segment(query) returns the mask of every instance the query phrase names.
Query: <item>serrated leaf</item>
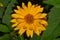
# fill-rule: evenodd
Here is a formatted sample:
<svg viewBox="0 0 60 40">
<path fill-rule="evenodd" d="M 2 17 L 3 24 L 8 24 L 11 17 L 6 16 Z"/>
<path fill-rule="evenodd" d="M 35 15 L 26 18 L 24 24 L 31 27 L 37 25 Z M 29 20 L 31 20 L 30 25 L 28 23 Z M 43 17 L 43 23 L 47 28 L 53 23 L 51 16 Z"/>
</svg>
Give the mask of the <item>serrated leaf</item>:
<svg viewBox="0 0 60 40">
<path fill-rule="evenodd" d="M 7 26 L 2 24 L 0 24 L 0 31 L 3 32 L 10 32 Z"/>
<path fill-rule="evenodd" d="M 41 40 L 52 40 L 58 35 L 60 35 L 60 30 L 59 32 L 60 28 L 59 30 L 60 26 L 59 24 L 60 22 L 60 8 L 58 8 L 54 7 L 54 9 L 53 7 L 51 11 L 48 15 L 48 20 L 49 26 L 48 24 L 47 29 L 43 34 L 41 38 Z M 58 27 L 58 25 L 59 25 L 59 26 Z"/>
<path fill-rule="evenodd" d="M 45 0 L 44 2 L 48 4 L 54 5 L 55 7 L 60 8 L 60 0 Z"/>
<path fill-rule="evenodd" d="M 1 19 L 3 15 L 3 11 L 4 12 L 6 8 L 9 3 L 10 0 L 0 0 L 0 4 L 1 2 L 3 6 L 1 7 L 0 5 L 0 17 Z"/>
<path fill-rule="evenodd" d="M 9 40 L 10 39 L 9 34 L 6 34 L 2 36 L 1 35 L 0 40 Z"/>
<path fill-rule="evenodd" d="M 11 0 L 11 1 L 7 7 L 7 8 L 3 17 L 2 22 L 8 25 L 9 28 L 11 28 L 11 24 L 13 23 L 10 22 L 11 18 L 11 13 L 14 11 L 12 9 L 17 1 L 15 0 Z"/>
</svg>

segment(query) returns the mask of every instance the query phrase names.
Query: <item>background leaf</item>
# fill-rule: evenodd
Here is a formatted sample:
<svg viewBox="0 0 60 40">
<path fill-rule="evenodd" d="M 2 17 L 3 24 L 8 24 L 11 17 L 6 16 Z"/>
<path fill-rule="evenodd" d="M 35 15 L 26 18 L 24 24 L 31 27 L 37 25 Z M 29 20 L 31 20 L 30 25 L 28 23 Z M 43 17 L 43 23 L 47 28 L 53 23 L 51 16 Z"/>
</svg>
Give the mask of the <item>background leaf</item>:
<svg viewBox="0 0 60 40">
<path fill-rule="evenodd" d="M 35 34 L 34 35 L 31 39 L 30 37 L 30 40 L 40 40 L 41 36 L 42 35 L 39 36 Z"/>
<path fill-rule="evenodd" d="M 0 31 L 3 32 L 10 32 L 7 26 L 2 24 L 0 24 Z"/>
<path fill-rule="evenodd" d="M 15 5 L 16 3 L 17 5 L 17 0 L 11 0 L 8 6 L 7 7 L 7 8 L 3 17 L 2 22 L 6 24 L 6 26 L 7 24 L 10 30 L 13 29 L 11 27 L 12 23 L 10 22 L 11 18 L 11 13 L 13 13 L 13 8 Z M 23 40 L 24 40 L 23 36 L 19 36 L 20 39 Z M 12 34 L 12 36 L 13 36 L 13 35 Z M 17 35 L 16 34 L 16 36 L 17 36 Z M 12 39 L 13 39 L 13 38 L 12 37 Z M 16 40 L 17 40 L 17 39 L 16 38 Z"/>
<path fill-rule="evenodd" d="M 60 28 L 60 8 L 58 8 L 54 7 L 54 9 L 53 7 L 51 11 L 48 15 L 48 20 L 49 26 L 48 24 L 47 29 L 43 34 L 41 38 L 41 40 L 52 40 L 58 36 L 60 36 L 60 30 L 59 32 Z"/>
<path fill-rule="evenodd" d="M 18 39 L 19 40 L 25 40 L 24 37 L 24 35 L 22 35 L 20 36 L 19 34 Z"/>
<path fill-rule="evenodd" d="M 14 0 L 11 0 L 9 4 L 10 5 L 8 5 L 3 17 L 2 22 L 6 24 L 7 26 L 8 24 L 8 26 L 11 30 L 11 24 L 13 23 L 10 22 L 11 18 L 11 13 L 14 11 L 12 10 L 15 5 L 15 3 L 18 1 Z"/>
<path fill-rule="evenodd" d="M 60 38 L 56 39 L 52 39 L 55 40 L 60 40 Z"/>
<path fill-rule="evenodd" d="M 10 40 L 9 34 L 6 34 L 2 36 L 1 35 L 0 40 Z"/>
<path fill-rule="evenodd" d="M 0 6 L 0 18 L 2 18 L 4 12 L 10 1 L 11 0 L 0 0 L 0 3 L 4 4 L 3 5 L 3 7 Z"/>
<path fill-rule="evenodd" d="M 44 0 L 45 3 L 53 5 L 58 8 L 60 8 L 60 0 Z"/>
</svg>

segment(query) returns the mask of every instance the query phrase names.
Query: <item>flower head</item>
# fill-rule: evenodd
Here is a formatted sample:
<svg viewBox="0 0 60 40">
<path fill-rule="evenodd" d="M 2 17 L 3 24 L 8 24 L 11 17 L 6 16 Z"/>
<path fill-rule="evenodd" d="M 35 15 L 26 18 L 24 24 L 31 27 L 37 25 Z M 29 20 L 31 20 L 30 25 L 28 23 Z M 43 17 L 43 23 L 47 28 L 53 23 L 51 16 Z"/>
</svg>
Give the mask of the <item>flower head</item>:
<svg viewBox="0 0 60 40">
<path fill-rule="evenodd" d="M 39 5 L 40 6 L 36 5 L 32 5 L 31 2 L 28 2 L 28 6 L 26 6 L 23 2 L 22 4 L 22 8 L 19 6 L 17 6 L 17 9 L 14 9 L 14 12 L 16 12 L 11 15 L 13 19 L 12 18 L 11 22 L 15 23 L 11 26 L 14 27 L 14 30 L 19 30 L 18 34 L 22 35 L 25 31 L 26 33 L 26 34 L 29 38 L 29 36 L 33 37 L 33 33 L 37 33 L 35 34 L 40 35 L 42 31 L 46 30 L 46 28 L 45 28 L 48 24 L 46 20 L 47 13 L 46 15 L 46 13 L 42 13 L 43 9 L 43 7 L 42 7 Z"/>
</svg>

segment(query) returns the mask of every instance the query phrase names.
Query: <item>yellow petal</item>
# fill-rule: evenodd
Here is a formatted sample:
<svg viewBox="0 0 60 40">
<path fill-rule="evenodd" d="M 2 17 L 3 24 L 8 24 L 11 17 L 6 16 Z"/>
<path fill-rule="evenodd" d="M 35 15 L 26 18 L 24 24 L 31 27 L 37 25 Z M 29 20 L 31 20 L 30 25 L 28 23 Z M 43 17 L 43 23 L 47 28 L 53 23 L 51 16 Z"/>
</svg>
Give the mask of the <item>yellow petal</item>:
<svg viewBox="0 0 60 40">
<path fill-rule="evenodd" d="M 16 26 L 17 27 L 13 29 L 15 30 L 18 30 L 22 28 Z"/>
<path fill-rule="evenodd" d="M 16 14 L 20 14 L 20 15 L 24 16 L 25 12 L 21 7 L 19 10 L 14 9 L 14 11 Z"/>
<path fill-rule="evenodd" d="M 31 10 L 34 10 L 35 6 L 36 5 L 32 5 L 31 8 Z"/>
<path fill-rule="evenodd" d="M 21 15 L 17 14 L 15 14 L 10 15 L 14 18 L 25 18 Z"/>
<path fill-rule="evenodd" d="M 29 30 L 26 30 L 26 34 L 28 38 L 30 34 L 29 31 Z"/>
<path fill-rule="evenodd" d="M 42 25 L 41 24 L 39 28 L 38 26 L 38 29 L 43 31 L 47 29 Z"/>
<path fill-rule="evenodd" d="M 12 25 L 12 27 L 16 27 L 18 23 L 16 21 L 16 23 Z"/>
<path fill-rule="evenodd" d="M 14 30 L 18 30 L 22 28 L 23 26 L 23 29 L 26 24 L 27 23 L 23 22 L 19 24 L 18 24 Z"/>
<path fill-rule="evenodd" d="M 22 4 L 22 8 L 26 10 L 27 10 L 27 8 L 23 2 Z"/>
<path fill-rule="evenodd" d="M 33 30 L 34 25 L 32 24 L 26 24 L 25 27 L 26 25 L 27 29 Z"/>
<path fill-rule="evenodd" d="M 26 30 L 22 28 L 19 30 L 19 34 L 22 35 Z"/>
<path fill-rule="evenodd" d="M 19 24 L 18 27 L 22 27 L 26 25 L 26 24 L 27 23 L 23 22 Z"/>
<path fill-rule="evenodd" d="M 20 6 L 17 6 L 18 10 L 14 9 L 14 12 L 15 12 L 19 14 L 25 16 L 27 14 L 28 11 L 27 11 L 27 7 L 25 7 L 24 3 L 22 3 L 22 6 L 23 8 L 20 8 Z M 24 6 L 24 7 L 23 7 Z M 24 7 L 25 7 L 25 8 Z"/>
<path fill-rule="evenodd" d="M 26 33 L 29 38 L 29 36 L 33 37 L 33 30 L 31 30 L 27 29 Z"/>
<path fill-rule="evenodd" d="M 22 13 L 18 10 L 14 9 L 14 12 L 21 15 L 20 13 Z"/>
<path fill-rule="evenodd" d="M 15 23 L 16 21 L 16 19 L 11 19 L 13 20 L 9 21 Z"/>
<path fill-rule="evenodd" d="M 38 14 L 33 18 L 37 19 L 40 18 L 44 18 L 48 15 L 46 13 L 42 13 L 44 14 L 40 13 Z"/>
<path fill-rule="evenodd" d="M 35 6 L 35 14 L 36 14 L 43 11 L 43 6 L 41 9 L 41 6 L 37 6 L 36 8 Z"/>
<path fill-rule="evenodd" d="M 30 30 L 30 35 L 32 39 L 33 36 L 33 30 Z"/>
<path fill-rule="evenodd" d="M 40 23 L 44 25 L 45 26 L 47 26 L 48 25 L 47 21 L 43 20 L 42 19 Z"/>
<path fill-rule="evenodd" d="M 30 14 L 35 15 L 35 5 L 32 5 L 31 9 L 30 10 Z"/>
<path fill-rule="evenodd" d="M 41 24 L 45 26 L 49 25 L 48 24 L 47 21 L 43 20 L 35 20 L 35 25 L 36 23 L 38 27 L 38 22 L 40 26 Z"/>
<path fill-rule="evenodd" d="M 20 10 L 20 6 L 17 6 L 17 9 Z"/>
<path fill-rule="evenodd" d="M 25 14 L 28 14 L 28 8 L 24 5 L 26 4 L 22 3 L 22 7 L 25 12 Z"/>
<path fill-rule="evenodd" d="M 28 9 L 30 9 L 32 5 L 31 2 L 28 2 Z"/>
<path fill-rule="evenodd" d="M 20 9 L 22 15 L 25 16 L 29 13 L 27 13 L 28 11 L 27 10 L 25 11 L 24 9 Z M 26 11 L 27 11 L 27 12 L 26 13 Z"/>
<path fill-rule="evenodd" d="M 34 6 L 37 7 L 39 5 L 37 4 Z"/>
<path fill-rule="evenodd" d="M 38 13 L 44 11 L 42 10 L 44 9 L 39 7 L 41 6 L 37 6 L 35 9 L 37 14 Z"/>
<path fill-rule="evenodd" d="M 34 23 L 35 26 L 38 27 L 40 26 L 40 23 L 38 23 L 42 20 L 35 20 Z"/>
<path fill-rule="evenodd" d="M 16 21 L 19 23 L 21 23 L 25 21 L 24 19 L 17 19 Z"/>
<path fill-rule="evenodd" d="M 34 32 L 35 33 L 39 36 L 41 34 L 41 30 L 36 29 Z"/>
</svg>

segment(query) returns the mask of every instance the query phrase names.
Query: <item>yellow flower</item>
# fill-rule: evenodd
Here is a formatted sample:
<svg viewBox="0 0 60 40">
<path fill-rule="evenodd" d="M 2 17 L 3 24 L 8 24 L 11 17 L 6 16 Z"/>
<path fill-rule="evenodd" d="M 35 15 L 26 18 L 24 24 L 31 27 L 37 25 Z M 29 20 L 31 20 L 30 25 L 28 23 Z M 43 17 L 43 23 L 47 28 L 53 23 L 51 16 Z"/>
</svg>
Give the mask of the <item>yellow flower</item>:
<svg viewBox="0 0 60 40">
<path fill-rule="evenodd" d="M 0 6 L 3 7 L 3 5 L 4 4 L 0 3 Z"/>
<path fill-rule="evenodd" d="M 40 35 L 42 31 L 46 30 L 46 28 L 45 28 L 48 24 L 46 20 L 47 13 L 46 15 L 46 13 L 42 13 L 43 9 L 44 8 L 39 5 L 32 5 L 31 2 L 30 3 L 29 1 L 27 6 L 23 3 L 22 2 L 22 7 L 18 6 L 17 5 L 17 9 L 14 9 L 14 12 L 16 12 L 11 15 L 13 19 L 12 18 L 11 22 L 15 23 L 11 26 L 15 28 L 14 30 L 19 30 L 18 34 L 22 35 L 25 31 L 28 38 L 30 36 L 33 37 L 33 33 L 35 33 L 39 36 Z"/>
</svg>

